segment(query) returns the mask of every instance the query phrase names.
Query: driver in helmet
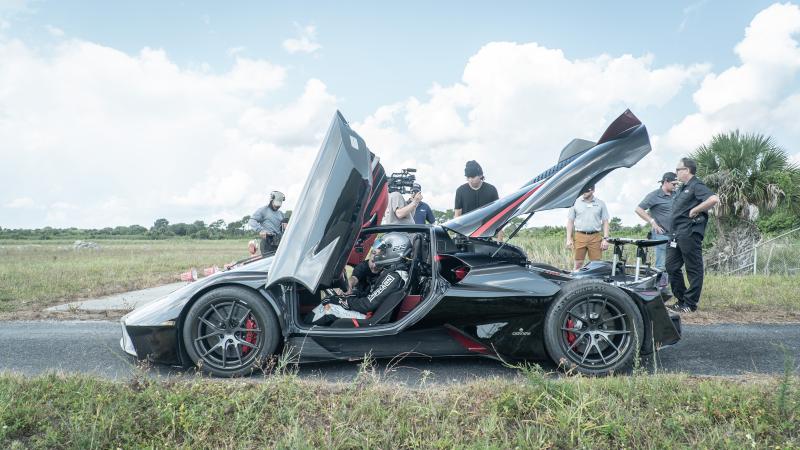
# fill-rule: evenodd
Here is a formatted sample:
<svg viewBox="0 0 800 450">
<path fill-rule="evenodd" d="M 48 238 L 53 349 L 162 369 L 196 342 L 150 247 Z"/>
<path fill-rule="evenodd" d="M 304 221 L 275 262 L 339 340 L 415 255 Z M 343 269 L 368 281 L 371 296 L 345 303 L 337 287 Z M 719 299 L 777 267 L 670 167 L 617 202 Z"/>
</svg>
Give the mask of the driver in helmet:
<svg viewBox="0 0 800 450">
<path fill-rule="evenodd" d="M 376 240 L 372 247 L 372 262 L 379 273 L 370 284 L 368 292 L 362 292 L 358 295 L 342 296 L 331 296 L 324 299 L 312 312 L 308 321 L 314 325 L 329 325 L 338 319 L 369 319 L 384 300 L 393 294 L 403 289 L 408 277 L 408 267 L 411 250 L 411 241 L 406 233 L 392 232 L 384 235 Z"/>
<path fill-rule="evenodd" d="M 261 254 L 273 253 L 276 251 L 287 222 L 282 211 L 279 210 L 285 198 L 284 193 L 277 191 L 270 192 L 270 200 L 269 204 L 255 211 L 247 224 L 258 233 L 261 239 L 259 245 Z"/>
</svg>

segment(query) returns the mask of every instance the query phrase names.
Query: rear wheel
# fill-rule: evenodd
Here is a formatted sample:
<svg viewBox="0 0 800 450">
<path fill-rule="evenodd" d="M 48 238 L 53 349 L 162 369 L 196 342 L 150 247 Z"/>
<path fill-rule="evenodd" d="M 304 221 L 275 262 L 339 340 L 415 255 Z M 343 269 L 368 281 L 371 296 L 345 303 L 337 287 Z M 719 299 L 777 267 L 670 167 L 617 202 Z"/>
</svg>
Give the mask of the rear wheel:
<svg viewBox="0 0 800 450">
<path fill-rule="evenodd" d="M 545 322 L 545 342 L 546 348 L 552 359 L 563 369 L 572 370 L 591 375 L 603 375 L 628 369 L 643 344 L 643 322 L 641 313 L 631 298 L 621 289 L 598 280 L 578 280 L 564 285 L 561 291 L 548 310 Z"/>
<path fill-rule="evenodd" d="M 217 376 L 231 377 L 249 374 L 274 352 L 279 342 L 279 325 L 274 313 L 268 307 L 265 300 L 255 292 L 239 287 L 220 287 L 201 296 L 190 309 L 185 318 L 182 329 L 183 340 L 187 353 L 196 366 L 205 372 Z"/>
</svg>

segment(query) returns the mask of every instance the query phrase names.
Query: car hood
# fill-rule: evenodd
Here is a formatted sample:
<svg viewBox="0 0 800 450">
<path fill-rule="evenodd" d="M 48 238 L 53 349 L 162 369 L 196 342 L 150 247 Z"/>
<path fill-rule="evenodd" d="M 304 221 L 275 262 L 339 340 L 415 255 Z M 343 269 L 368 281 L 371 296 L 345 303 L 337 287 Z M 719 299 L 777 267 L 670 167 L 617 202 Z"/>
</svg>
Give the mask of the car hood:
<svg viewBox="0 0 800 450">
<path fill-rule="evenodd" d="M 351 129 L 342 114 L 337 110 L 303 188 L 270 268 L 267 279 L 267 286 L 283 281 L 295 281 L 311 291 L 334 285 L 340 278 L 349 254 L 362 225 L 364 214 L 368 207 L 372 184 L 373 163 L 377 162 L 360 136 Z"/>
<path fill-rule="evenodd" d="M 606 130 L 597 143 L 579 139 L 572 140 L 562 151 L 556 164 L 532 179 L 515 192 L 483 207 L 453 219 L 443 224 L 445 228 L 469 237 L 485 238 L 494 236 L 506 223 L 518 215 L 559 208 L 571 207 L 586 185 L 596 183 L 613 170 L 622 167 L 631 167 L 652 150 L 646 128 L 630 110 L 625 110 Z"/>
</svg>

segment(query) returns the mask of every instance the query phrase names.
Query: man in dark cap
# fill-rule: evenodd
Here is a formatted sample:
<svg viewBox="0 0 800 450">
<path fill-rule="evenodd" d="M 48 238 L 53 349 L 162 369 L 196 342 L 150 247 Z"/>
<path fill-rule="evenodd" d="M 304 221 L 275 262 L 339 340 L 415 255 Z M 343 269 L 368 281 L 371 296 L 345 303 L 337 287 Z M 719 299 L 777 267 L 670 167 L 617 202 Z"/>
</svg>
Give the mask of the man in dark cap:
<svg viewBox="0 0 800 450">
<path fill-rule="evenodd" d="M 585 186 L 575 203 L 568 211 L 566 246 L 574 250 L 574 270 L 579 270 L 583 265 L 588 252 L 589 261 L 596 261 L 602 259 L 602 252 L 608 248 L 609 228 L 609 214 L 605 203 L 601 200 L 594 196 L 594 185 L 590 184 Z"/>
<path fill-rule="evenodd" d="M 678 184 L 677 175 L 672 172 L 665 172 L 660 181 L 661 187 L 649 193 L 636 208 L 634 212 L 651 226 L 650 239 L 669 239 L 669 235 L 671 226 L 671 214 L 672 210 L 673 194 Z M 665 268 L 667 245 L 666 243 L 655 247 L 655 267 L 662 270 Z"/>
<path fill-rule="evenodd" d="M 456 217 L 470 212 L 494 201 L 499 198 L 498 192 L 494 186 L 484 181 L 484 175 L 481 166 L 474 160 L 469 160 L 465 166 L 465 175 L 467 182 L 459 187 L 456 192 L 455 200 L 454 215 Z"/>
<path fill-rule="evenodd" d="M 435 217 L 432 210 L 428 204 L 424 201 L 420 201 L 416 208 L 414 215 L 414 222 L 417 224 L 426 224 L 426 222 L 431 224 L 435 223 Z M 418 195 L 421 200 L 422 198 L 421 184 L 414 183 L 411 190 L 412 195 Z"/>
</svg>

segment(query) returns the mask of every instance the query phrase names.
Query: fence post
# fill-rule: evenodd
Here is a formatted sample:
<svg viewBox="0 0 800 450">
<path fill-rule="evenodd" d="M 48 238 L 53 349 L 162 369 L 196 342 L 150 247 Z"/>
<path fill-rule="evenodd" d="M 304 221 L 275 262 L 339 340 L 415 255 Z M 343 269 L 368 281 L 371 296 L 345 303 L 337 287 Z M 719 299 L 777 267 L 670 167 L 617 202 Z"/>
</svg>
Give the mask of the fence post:
<svg viewBox="0 0 800 450">
<path fill-rule="evenodd" d="M 754 240 L 753 255 L 753 275 L 757 275 L 757 264 L 758 248 Z"/>
</svg>

